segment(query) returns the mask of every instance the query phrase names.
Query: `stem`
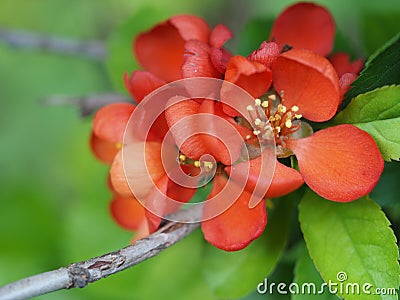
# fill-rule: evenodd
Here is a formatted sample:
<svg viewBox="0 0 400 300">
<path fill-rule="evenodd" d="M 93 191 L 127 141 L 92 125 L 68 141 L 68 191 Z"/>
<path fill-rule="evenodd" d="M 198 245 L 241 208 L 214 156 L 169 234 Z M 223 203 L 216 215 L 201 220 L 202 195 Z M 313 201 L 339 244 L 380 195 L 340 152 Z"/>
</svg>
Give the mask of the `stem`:
<svg viewBox="0 0 400 300">
<path fill-rule="evenodd" d="M 0 300 L 17 299 L 25 299 L 41 295 L 63 289 L 68 289 L 77 287 L 82 288 L 88 284 L 111 275 L 138 264 L 143 261 L 156 255 L 162 251 L 168 248 L 194 231 L 199 225 L 199 223 L 194 223 L 199 217 L 201 210 L 188 209 L 175 214 L 173 218 L 174 220 L 178 219 L 188 223 L 180 223 L 168 221 L 159 230 L 145 238 L 138 241 L 134 244 L 113 252 L 108 253 L 85 261 L 74 263 L 68 266 L 22 279 L 4 286 L 0 288 Z"/>
<path fill-rule="evenodd" d="M 38 50 L 64 54 L 79 55 L 84 56 L 91 59 L 103 61 L 106 57 L 106 50 L 103 42 L 95 41 L 89 41 L 89 42 L 41 34 L 19 30 L 5 29 L 0 27 L 0 41 L 4 42 L 8 45 L 15 48 L 30 49 L 34 49 Z"/>
</svg>

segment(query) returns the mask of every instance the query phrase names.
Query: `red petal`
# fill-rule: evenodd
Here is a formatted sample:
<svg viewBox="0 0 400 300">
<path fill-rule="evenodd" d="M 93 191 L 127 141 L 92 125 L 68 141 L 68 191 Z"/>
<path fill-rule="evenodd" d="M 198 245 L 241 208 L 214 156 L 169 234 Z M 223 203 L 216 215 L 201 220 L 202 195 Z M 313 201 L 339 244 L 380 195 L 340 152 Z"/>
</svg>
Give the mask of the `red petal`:
<svg viewBox="0 0 400 300">
<path fill-rule="evenodd" d="M 352 84 L 357 77 L 359 75 L 352 73 L 344 73 L 340 78 L 340 85 L 342 98 L 344 95 L 351 87 L 350 85 Z"/>
<path fill-rule="evenodd" d="M 348 202 L 356 199 L 369 193 L 376 184 L 383 170 L 383 160 L 379 150 L 375 142 L 369 134 L 352 125 L 344 124 L 322 130 L 309 137 L 302 139 L 288 140 L 287 145 L 295 154 L 298 160 L 300 171 L 304 179 L 308 186 L 321 196 L 327 199 L 340 202 Z"/>
<path fill-rule="evenodd" d="M 160 78 L 167 81 L 173 81 L 181 78 L 181 69 L 183 62 L 184 47 L 185 41 L 180 34 L 180 33 L 170 22 L 164 22 L 147 32 L 140 34 L 136 39 L 134 45 L 134 50 L 139 63 L 148 71 Z"/>
<path fill-rule="evenodd" d="M 232 32 L 224 25 L 222 24 L 218 24 L 212 31 L 210 36 L 210 40 L 209 42 L 211 47 L 218 48 L 222 48 L 226 41 L 232 38 L 233 36 Z"/>
<path fill-rule="evenodd" d="M 289 108 L 295 105 L 299 107 L 302 115 L 309 120 L 319 122 L 326 121 L 333 117 L 337 110 L 341 97 L 339 79 L 335 70 L 327 59 L 308 50 L 297 50 L 293 49 L 280 55 L 274 63 L 272 68 L 274 87 L 279 92 L 284 91 L 284 104 Z"/>
<path fill-rule="evenodd" d="M 223 76 L 216 70 L 212 62 L 211 63 L 210 52 L 211 50 L 208 44 L 202 42 L 197 40 L 189 40 L 185 45 L 184 63 L 182 67 L 182 74 L 183 78 L 200 77 L 210 77 L 219 78 Z"/>
<path fill-rule="evenodd" d="M 194 40 L 198 40 L 207 43 L 209 38 L 210 33 L 210 29 L 206 22 L 201 18 L 196 16 L 190 15 L 179 15 L 181 16 L 176 16 L 169 19 L 169 21 L 179 32 L 184 41 Z"/>
<path fill-rule="evenodd" d="M 166 201 L 167 189 L 169 180 L 167 174 L 158 179 L 155 186 L 153 185 L 146 197 L 140 199 L 146 210 L 145 212 L 148 224 L 149 232 L 153 232 L 157 230 L 161 222 L 162 216 L 169 212 L 168 207 L 169 202 Z"/>
<path fill-rule="evenodd" d="M 225 75 L 225 80 L 234 83 L 247 91 L 254 97 L 259 97 L 265 93 L 269 88 L 271 84 L 272 77 L 271 70 L 262 64 L 257 62 L 252 62 L 244 57 L 240 56 L 233 56 L 228 63 L 227 68 Z"/>
<path fill-rule="evenodd" d="M 336 70 L 338 74 L 339 78 L 340 77 L 346 73 L 353 73 L 358 74 L 361 70 L 363 66 L 364 63 L 362 59 L 359 59 L 353 62 L 350 62 L 350 58 L 348 54 L 344 53 L 335 53 L 334 55 L 330 56 L 329 60 Z"/>
<path fill-rule="evenodd" d="M 145 197 L 154 186 L 154 183 L 160 179 L 165 174 L 161 157 L 161 144 L 154 142 L 148 142 L 143 145 L 142 143 L 132 144 L 124 146 L 123 151 L 120 151 L 115 158 L 111 166 L 110 173 L 112 186 L 118 194 L 124 197 L 131 197 L 132 195 L 131 187 L 134 191 L 136 197 L 140 200 Z"/>
<path fill-rule="evenodd" d="M 97 137 L 92 131 L 90 139 L 90 144 L 92 151 L 99 160 L 107 164 L 111 164 L 114 159 L 115 155 L 117 154 L 120 148 L 119 148 L 117 143 L 108 142 L 98 137 Z"/>
<path fill-rule="evenodd" d="M 267 67 L 271 67 L 272 64 L 278 56 L 279 56 L 280 52 L 278 45 L 274 42 L 268 42 L 268 43 L 264 41 L 260 46 L 258 50 L 253 51 L 247 58 L 251 61 L 255 61 L 263 64 L 267 66 Z"/>
<path fill-rule="evenodd" d="M 197 124 L 193 122 L 189 119 L 185 118 L 199 113 L 200 108 L 200 104 L 193 100 L 186 100 L 168 107 L 165 112 L 165 115 L 167 122 L 175 141 L 181 152 L 190 158 L 195 159 L 199 159 L 202 155 L 206 153 L 206 149 L 199 135 L 191 136 L 192 135 L 199 132 L 197 128 Z"/>
<path fill-rule="evenodd" d="M 278 43 L 280 49 L 287 44 L 298 49 L 309 49 L 325 57 L 331 50 L 333 46 L 335 31 L 335 24 L 333 19 L 329 12 L 324 7 L 310 3 L 299 3 L 289 7 L 279 15 L 273 26 L 270 39 Z"/>
<path fill-rule="evenodd" d="M 260 177 L 261 169 L 261 157 L 232 166 L 225 167 L 225 169 L 230 176 L 233 175 L 232 180 L 241 182 L 246 181 L 246 190 L 249 192 L 253 192 L 258 180 L 261 182 L 267 182 L 272 181 L 265 196 L 267 198 L 273 198 L 283 196 L 299 188 L 303 183 L 303 179 L 299 172 L 280 163 L 276 162 L 274 174 L 272 179 Z"/>
<path fill-rule="evenodd" d="M 224 49 L 216 48 L 211 48 L 210 55 L 210 59 L 215 69 L 222 74 L 224 74 L 226 70 L 227 64 L 230 59 L 233 55 L 231 53 Z"/>
<path fill-rule="evenodd" d="M 145 210 L 143 206 L 134 198 L 125 198 L 117 197 L 112 200 L 110 206 L 110 210 L 113 217 L 119 225 L 126 229 L 131 230 L 135 230 L 139 229 L 144 221 L 146 221 L 145 216 Z"/>
<path fill-rule="evenodd" d="M 256 207 L 249 209 L 249 201 L 251 194 L 244 190 L 242 191 L 233 184 L 231 189 L 225 190 L 223 195 L 220 194 L 223 198 L 231 197 L 238 198 L 228 209 L 221 214 L 211 219 L 202 222 L 201 226 L 206 240 L 213 245 L 221 249 L 228 251 L 233 251 L 242 249 L 247 246 L 250 242 L 257 238 L 262 234 L 267 222 L 265 203 L 261 200 Z M 213 183 L 213 187 L 209 198 L 218 195 L 227 183 L 227 179 L 222 176 L 216 176 Z M 207 215 L 210 208 L 205 201 L 204 214 Z"/>
<path fill-rule="evenodd" d="M 122 143 L 125 130 L 130 117 L 136 107 L 132 104 L 124 103 L 115 103 L 105 106 L 98 110 L 94 117 L 93 126 L 93 131 L 95 135 L 104 140 L 109 142 L 118 143 Z"/>
<path fill-rule="evenodd" d="M 277 162 L 273 178 L 270 186 L 265 197 L 270 198 L 280 197 L 290 193 L 295 190 L 299 188 L 304 182 L 302 177 L 300 173 L 294 169 L 286 166 L 278 162 Z"/>
<path fill-rule="evenodd" d="M 188 202 L 194 195 L 196 191 L 197 190 L 193 188 L 189 188 L 179 185 L 171 180 L 169 180 L 168 185 L 167 194 L 171 199 L 184 203 Z"/>
<path fill-rule="evenodd" d="M 217 116 L 216 111 L 216 102 L 211 100 L 203 100 L 201 104 L 199 112 L 204 114 L 199 119 L 198 123 L 199 127 L 202 132 L 207 132 L 207 134 L 201 134 L 200 137 L 206 149 L 207 153 L 212 155 L 218 162 L 221 162 L 226 165 L 230 165 L 238 159 L 240 155 L 243 142 L 240 132 L 237 128 L 237 124 L 233 124 L 227 120 L 227 117 L 223 115 Z M 221 113 L 221 109 L 217 112 Z"/>
<path fill-rule="evenodd" d="M 130 77 L 128 73 L 124 73 L 124 79 L 125 85 L 132 97 L 139 103 L 142 99 L 153 91 L 167 83 L 165 81 L 160 79 L 151 73 L 144 71 L 134 71 Z"/>
</svg>

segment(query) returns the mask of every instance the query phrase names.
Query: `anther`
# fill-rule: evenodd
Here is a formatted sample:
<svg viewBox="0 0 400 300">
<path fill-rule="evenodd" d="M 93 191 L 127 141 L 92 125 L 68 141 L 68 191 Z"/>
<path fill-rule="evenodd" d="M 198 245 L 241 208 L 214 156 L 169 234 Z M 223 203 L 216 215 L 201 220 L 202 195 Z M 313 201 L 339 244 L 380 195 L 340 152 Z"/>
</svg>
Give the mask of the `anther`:
<svg viewBox="0 0 400 300">
<path fill-rule="evenodd" d="M 296 106 L 292 106 L 291 110 L 294 112 L 298 112 L 299 111 L 299 107 L 295 105 Z"/>
<path fill-rule="evenodd" d="M 186 160 L 186 156 L 184 154 L 180 154 L 179 156 L 179 160 L 182 162 L 184 162 Z"/>
<path fill-rule="evenodd" d="M 280 133 L 281 130 L 280 126 L 276 126 L 275 129 L 277 133 Z"/>
<path fill-rule="evenodd" d="M 258 126 L 262 124 L 262 121 L 258 118 L 256 118 L 254 122 L 255 125 Z"/>
<path fill-rule="evenodd" d="M 292 121 L 289 119 L 287 119 L 285 123 L 285 125 L 287 128 L 291 128 L 292 126 Z"/>
<path fill-rule="evenodd" d="M 262 107 L 267 108 L 268 108 L 269 104 L 268 101 L 263 101 L 261 105 Z"/>
<path fill-rule="evenodd" d="M 194 161 L 194 166 L 196 167 L 200 167 L 200 162 L 198 161 Z"/>
<path fill-rule="evenodd" d="M 276 100 L 276 95 L 274 94 L 272 94 L 268 96 L 269 99 L 273 101 Z"/>
<path fill-rule="evenodd" d="M 302 114 L 295 114 L 295 118 L 297 119 L 301 119 L 302 118 Z"/>
<path fill-rule="evenodd" d="M 259 130 L 255 130 L 254 129 L 253 134 L 257 136 L 258 135 L 262 132 Z"/>
<path fill-rule="evenodd" d="M 261 100 L 257 98 L 255 100 L 255 104 L 256 106 L 260 106 L 261 104 Z"/>
<path fill-rule="evenodd" d="M 246 107 L 247 111 L 253 111 L 253 109 L 254 111 L 253 106 L 249 105 Z"/>
<path fill-rule="evenodd" d="M 251 135 L 246 135 L 245 139 L 248 140 L 251 138 Z"/>
<path fill-rule="evenodd" d="M 213 168 L 213 163 L 211 162 L 203 162 L 204 167 L 209 171 Z"/>
<path fill-rule="evenodd" d="M 287 107 L 281 104 L 279 104 L 278 107 L 278 111 L 282 113 L 285 113 L 287 109 L 285 108 Z"/>
</svg>

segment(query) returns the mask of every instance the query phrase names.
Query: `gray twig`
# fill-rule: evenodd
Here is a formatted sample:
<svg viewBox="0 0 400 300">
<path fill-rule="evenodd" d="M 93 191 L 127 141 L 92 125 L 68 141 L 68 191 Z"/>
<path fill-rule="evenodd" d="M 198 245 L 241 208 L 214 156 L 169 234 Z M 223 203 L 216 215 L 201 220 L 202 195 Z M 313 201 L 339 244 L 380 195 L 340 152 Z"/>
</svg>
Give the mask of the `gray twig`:
<svg viewBox="0 0 400 300">
<path fill-rule="evenodd" d="M 82 41 L 54 36 L 40 34 L 26 31 L 0 28 L 0 41 L 2 41 L 8 45 L 15 48 L 30 49 L 34 49 L 42 51 L 47 51 L 56 53 L 76 55 L 81 55 L 96 60 L 104 60 L 106 56 L 106 49 L 103 42 L 97 41 Z"/>
<path fill-rule="evenodd" d="M 200 209 L 192 210 L 189 209 L 175 214 L 173 220 L 181 220 L 188 223 L 179 223 L 169 221 L 157 231 L 145 238 L 138 241 L 134 244 L 110 253 L 84 261 L 72 264 L 66 267 L 32 276 L 9 284 L 0 288 L 0 300 L 17 299 L 25 299 L 41 295 L 63 289 L 68 289 L 78 287 L 83 289 L 87 284 L 116 273 L 140 263 L 141 262 L 156 255 L 174 244 L 188 235 L 198 227 L 199 213 L 201 213 Z"/>
<path fill-rule="evenodd" d="M 100 108 L 108 104 L 119 102 L 135 103 L 131 97 L 122 94 L 114 93 L 105 93 L 103 94 L 96 94 L 85 96 L 80 96 L 52 95 L 42 99 L 40 99 L 40 103 L 47 105 L 64 105 L 73 106 L 79 108 L 80 112 L 82 116 L 86 116 L 91 114 L 96 111 Z"/>
</svg>

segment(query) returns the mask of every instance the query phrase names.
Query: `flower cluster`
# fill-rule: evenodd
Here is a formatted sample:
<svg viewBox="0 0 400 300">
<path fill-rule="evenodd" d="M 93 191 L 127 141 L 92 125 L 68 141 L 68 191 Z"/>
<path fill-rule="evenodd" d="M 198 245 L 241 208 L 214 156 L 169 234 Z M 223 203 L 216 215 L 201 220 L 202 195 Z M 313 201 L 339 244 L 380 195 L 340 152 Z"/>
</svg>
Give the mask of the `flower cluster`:
<svg viewBox="0 0 400 300">
<path fill-rule="evenodd" d="M 196 189 L 181 186 L 170 180 L 161 163 L 162 140 L 170 129 L 179 149 L 178 162 L 186 174 L 195 174 L 202 168 L 216 169 L 209 198 L 219 194 L 229 182 L 246 181 L 244 190 L 233 187 L 228 191 L 238 199 L 220 215 L 202 222 L 205 239 L 217 247 L 229 251 L 242 249 L 262 233 L 267 222 L 266 206 L 261 200 L 254 208 L 249 208 L 249 199 L 256 193 L 259 199 L 279 197 L 298 189 L 304 182 L 319 195 L 329 200 L 340 202 L 349 202 L 369 193 L 378 181 L 383 169 L 383 161 L 375 141 L 365 132 L 351 125 L 334 126 L 314 132 L 311 123 L 328 121 L 336 114 L 343 97 L 363 65 L 361 59 L 351 63 L 346 53 L 330 54 L 333 46 L 335 26 L 332 16 L 324 7 L 310 3 L 300 3 L 287 8 L 275 21 L 269 39 L 246 57 L 232 54 L 224 48 L 225 42 L 233 35 L 223 24 L 211 29 L 202 18 L 187 15 L 173 17 L 136 37 L 133 47 L 136 58 L 143 68 L 124 76 L 125 85 L 138 104 L 154 90 L 176 80 L 197 77 L 217 78 L 241 87 L 254 98 L 254 102 L 245 108 L 250 118 L 246 118 L 230 105 L 229 89 L 223 87 L 220 96 L 224 101 L 196 99 L 179 102 L 169 107 L 155 121 L 144 144 L 146 163 L 135 161 L 136 167 L 129 175 L 124 172 L 121 149 L 125 145 L 133 155 L 142 148 L 123 144 L 123 135 L 129 119 L 135 108 L 134 104 L 111 104 L 99 110 L 94 119 L 91 143 L 93 151 L 102 161 L 111 164 L 110 185 L 114 195 L 111 205 L 111 213 L 122 227 L 136 231 L 136 240 L 155 231 L 161 222 L 161 216 L 175 211 L 167 206 L 157 210 L 157 200 L 160 196 L 155 189 L 182 203 L 189 201 Z M 195 132 L 196 124 L 179 120 L 205 113 L 217 116 L 232 125 L 241 135 L 249 156 L 245 159 L 233 161 L 226 146 L 215 137 L 202 134 L 180 140 L 186 133 Z M 255 190 L 256 183 L 263 180 L 261 171 L 261 142 L 272 140 L 276 146 L 276 161 L 271 183 L 266 193 L 259 196 Z M 141 185 L 141 197 L 151 199 L 157 214 L 142 206 L 133 195 L 127 182 L 127 175 Z M 215 158 L 215 163 L 199 161 L 205 153 Z M 286 158 L 295 156 L 297 163 L 293 168 Z M 152 184 L 142 175 L 146 172 L 150 173 Z M 208 211 L 206 200 L 204 210 Z"/>
</svg>

